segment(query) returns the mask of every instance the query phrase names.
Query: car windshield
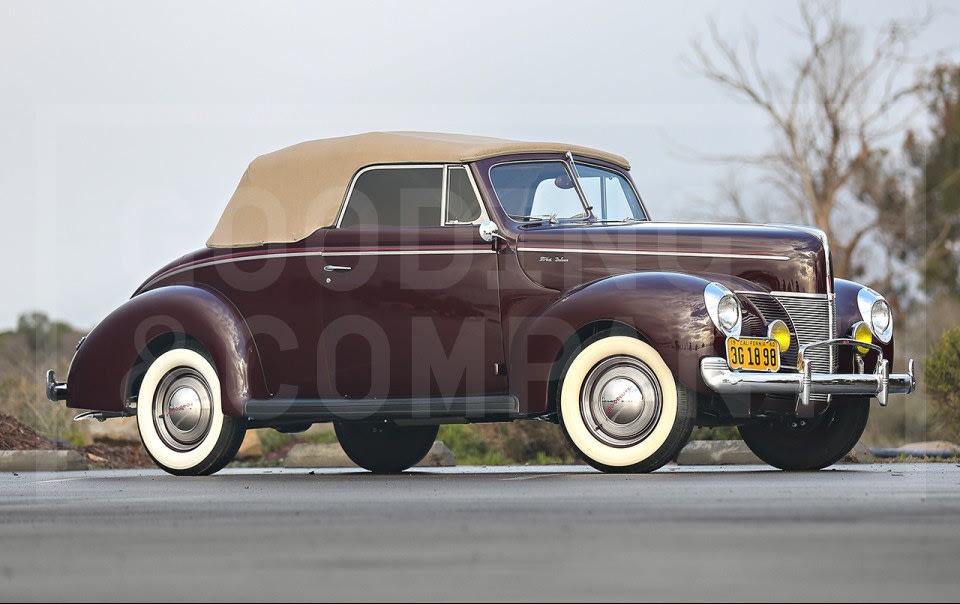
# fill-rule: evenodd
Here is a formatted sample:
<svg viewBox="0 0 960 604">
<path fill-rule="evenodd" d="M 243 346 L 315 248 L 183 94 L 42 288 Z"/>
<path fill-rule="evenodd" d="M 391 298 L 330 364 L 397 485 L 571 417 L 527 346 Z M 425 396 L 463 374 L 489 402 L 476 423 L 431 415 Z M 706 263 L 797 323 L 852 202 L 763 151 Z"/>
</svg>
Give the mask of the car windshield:
<svg viewBox="0 0 960 604">
<path fill-rule="evenodd" d="M 540 161 L 507 163 L 494 166 L 490 173 L 492 185 L 504 209 L 512 219 L 521 222 L 545 221 L 555 222 L 561 219 L 588 218 L 591 212 L 598 220 L 605 222 L 636 221 L 647 219 L 638 198 L 628 180 L 618 172 L 589 164 L 573 163 L 581 190 L 586 200 L 582 199 L 571 177 L 567 162 L 555 160 Z"/>
<path fill-rule="evenodd" d="M 493 167 L 490 172 L 491 182 L 501 205 L 510 217 L 518 221 L 588 217 L 588 211 L 580 197 L 565 163 L 560 161 L 538 161 L 501 164 Z"/>
<path fill-rule="evenodd" d="M 646 218 L 641 205 L 631 185 L 624 176 L 616 172 L 595 166 L 576 163 L 575 165 L 581 189 L 592 207 L 593 214 L 602 221 L 622 221 L 645 220 Z"/>
</svg>

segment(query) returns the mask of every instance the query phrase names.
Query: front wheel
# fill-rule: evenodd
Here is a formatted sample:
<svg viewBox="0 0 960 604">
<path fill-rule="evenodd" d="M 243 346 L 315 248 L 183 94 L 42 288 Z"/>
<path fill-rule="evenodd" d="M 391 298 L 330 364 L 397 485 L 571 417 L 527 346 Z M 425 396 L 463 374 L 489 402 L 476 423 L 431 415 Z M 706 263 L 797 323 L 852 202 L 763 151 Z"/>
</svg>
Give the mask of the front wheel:
<svg viewBox="0 0 960 604">
<path fill-rule="evenodd" d="M 648 344 L 634 337 L 601 334 L 588 341 L 567 366 L 560 387 L 559 414 L 562 427 L 569 440 L 587 463 L 604 472 L 652 472 L 675 458 L 688 439 L 696 416 L 696 402 L 680 384 L 656 350 Z"/>
<path fill-rule="evenodd" d="M 174 349 L 160 355 L 149 367 L 139 389 L 137 408 L 138 427 L 144 447 L 157 465 L 169 473 L 182 476 L 208 475 L 217 472 L 233 459 L 239 449 L 246 431 L 246 419 L 224 416 L 221 405 L 220 379 L 211 363 L 199 353 L 188 349 Z"/>
<path fill-rule="evenodd" d="M 393 423 L 336 423 L 335 430 L 340 445 L 349 458 L 359 466 L 375 473 L 384 474 L 400 473 L 416 464 L 426 456 L 435 440 L 439 429 L 438 425 L 416 426 L 399 426 Z"/>
<path fill-rule="evenodd" d="M 740 434 L 747 446 L 763 461 L 782 470 L 795 471 L 819 470 L 839 461 L 856 446 L 866 427 L 870 409 L 870 399 L 860 397 L 848 399 L 836 397 L 827 410 L 819 416 L 811 418 L 786 418 L 763 423 L 750 423 L 739 427 Z"/>
</svg>

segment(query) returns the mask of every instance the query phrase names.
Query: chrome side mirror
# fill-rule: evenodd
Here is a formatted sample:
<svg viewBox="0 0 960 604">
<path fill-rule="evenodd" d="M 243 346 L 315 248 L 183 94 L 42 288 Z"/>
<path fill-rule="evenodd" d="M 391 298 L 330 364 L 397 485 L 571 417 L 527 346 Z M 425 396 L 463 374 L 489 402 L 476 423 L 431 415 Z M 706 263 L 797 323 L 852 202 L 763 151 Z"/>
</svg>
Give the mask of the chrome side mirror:
<svg viewBox="0 0 960 604">
<path fill-rule="evenodd" d="M 482 222 L 479 226 L 479 233 L 481 238 L 486 242 L 492 242 L 498 238 L 505 241 L 507 240 L 499 233 L 499 230 L 497 224 L 491 220 L 487 219 Z"/>
</svg>

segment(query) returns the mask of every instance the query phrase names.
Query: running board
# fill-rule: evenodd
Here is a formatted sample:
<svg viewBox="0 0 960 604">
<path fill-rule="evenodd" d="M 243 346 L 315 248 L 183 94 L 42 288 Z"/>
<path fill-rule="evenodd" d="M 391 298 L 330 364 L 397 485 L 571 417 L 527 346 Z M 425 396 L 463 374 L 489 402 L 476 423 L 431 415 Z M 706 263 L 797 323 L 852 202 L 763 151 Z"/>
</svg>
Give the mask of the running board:
<svg viewBox="0 0 960 604">
<path fill-rule="evenodd" d="M 250 400 L 244 404 L 244 416 L 254 420 L 299 420 L 316 422 L 371 420 L 423 420 L 445 418 L 483 419 L 489 417 L 517 416 L 519 412 L 519 400 L 512 395 L 497 396 L 475 396 L 447 398 L 377 399 L 334 399 Z"/>
</svg>

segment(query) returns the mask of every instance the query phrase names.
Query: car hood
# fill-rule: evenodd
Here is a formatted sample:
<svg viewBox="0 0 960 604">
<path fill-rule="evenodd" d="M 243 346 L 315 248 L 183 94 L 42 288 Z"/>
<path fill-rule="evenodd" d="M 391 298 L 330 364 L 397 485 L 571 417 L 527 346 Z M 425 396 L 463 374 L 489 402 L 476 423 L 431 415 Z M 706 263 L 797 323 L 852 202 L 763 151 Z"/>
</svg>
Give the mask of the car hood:
<svg viewBox="0 0 960 604">
<path fill-rule="evenodd" d="M 822 232 L 806 227 L 724 224 L 668 223 L 648 222 L 626 225 L 592 226 L 559 225 L 550 227 L 535 227 L 524 230 L 517 240 L 516 252 L 521 266 L 530 279 L 546 287 L 563 291 L 608 276 L 638 271 L 655 271 L 694 274 L 736 286 L 766 291 L 822 293 L 828 292 L 829 258 Z"/>
</svg>

